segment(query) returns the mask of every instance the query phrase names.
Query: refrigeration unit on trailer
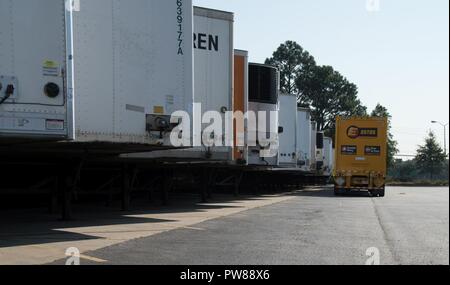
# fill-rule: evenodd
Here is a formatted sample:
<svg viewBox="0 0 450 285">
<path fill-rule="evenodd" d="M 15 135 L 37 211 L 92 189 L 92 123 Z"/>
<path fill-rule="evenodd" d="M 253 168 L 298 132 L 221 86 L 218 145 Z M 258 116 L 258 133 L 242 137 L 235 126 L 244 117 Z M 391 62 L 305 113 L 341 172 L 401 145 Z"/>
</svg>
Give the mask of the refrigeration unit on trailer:
<svg viewBox="0 0 450 285">
<path fill-rule="evenodd" d="M 334 158 L 333 139 L 325 136 L 324 141 L 324 146 L 323 150 L 324 154 L 324 160 L 323 175 L 326 176 L 331 176 L 333 172 Z"/>
<path fill-rule="evenodd" d="M 311 113 L 310 109 L 306 108 L 298 108 L 297 115 L 297 142 L 298 164 L 299 168 L 304 171 L 311 171 L 311 151 L 312 147 L 311 145 L 312 141 L 311 134 L 312 134 Z"/>
<path fill-rule="evenodd" d="M 170 115 L 177 110 L 191 110 L 193 101 L 193 49 L 192 45 L 193 21 L 192 0 L 167 1 L 163 0 L 130 0 L 126 1 L 100 0 L 81 1 L 79 9 L 73 10 L 65 0 L 0 0 L 0 75 L 2 88 L 0 92 L 0 141 L 5 141 L 5 137 L 17 139 L 32 138 L 36 140 L 46 139 L 86 144 L 100 143 L 154 146 L 170 146 L 169 132 L 176 125 L 170 123 Z"/>
<path fill-rule="evenodd" d="M 280 126 L 283 130 L 283 132 L 279 134 L 280 146 L 279 150 L 280 154 L 279 162 L 280 166 L 296 168 L 298 160 L 297 143 L 297 95 L 293 95 L 281 94 L 279 100 L 280 105 L 279 122 Z"/>
<path fill-rule="evenodd" d="M 249 65 L 249 111 L 256 115 L 257 123 L 248 125 L 249 162 L 251 165 L 274 166 L 279 166 L 279 107 L 278 103 L 279 95 L 279 82 L 280 78 L 278 69 L 274 66 L 251 63 Z M 265 127 L 263 130 L 258 131 L 258 126 Z M 259 140 L 263 137 L 263 141 Z"/>
<path fill-rule="evenodd" d="M 310 128 L 311 134 L 311 139 L 310 152 L 311 162 L 310 166 L 312 171 L 316 171 L 317 169 L 317 122 L 312 121 L 310 124 L 311 126 L 311 130 Z"/>
</svg>

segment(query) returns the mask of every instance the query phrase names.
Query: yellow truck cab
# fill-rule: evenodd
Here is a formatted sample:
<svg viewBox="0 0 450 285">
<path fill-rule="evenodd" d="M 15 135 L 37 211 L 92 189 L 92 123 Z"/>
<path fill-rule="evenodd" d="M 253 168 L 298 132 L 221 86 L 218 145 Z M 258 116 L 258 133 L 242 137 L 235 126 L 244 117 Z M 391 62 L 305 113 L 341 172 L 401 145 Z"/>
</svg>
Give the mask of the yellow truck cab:
<svg viewBox="0 0 450 285">
<path fill-rule="evenodd" d="M 336 121 L 335 156 L 335 168 L 334 172 L 335 190 L 335 195 L 339 195 L 347 193 L 351 191 L 359 191 L 364 190 L 368 191 L 374 196 L 385 197 L 385 184 L 387 172 L 387 152 L 388 122 L 387 118 L 372 117 L 350 118 L 337 117 Z"/>
</svg>

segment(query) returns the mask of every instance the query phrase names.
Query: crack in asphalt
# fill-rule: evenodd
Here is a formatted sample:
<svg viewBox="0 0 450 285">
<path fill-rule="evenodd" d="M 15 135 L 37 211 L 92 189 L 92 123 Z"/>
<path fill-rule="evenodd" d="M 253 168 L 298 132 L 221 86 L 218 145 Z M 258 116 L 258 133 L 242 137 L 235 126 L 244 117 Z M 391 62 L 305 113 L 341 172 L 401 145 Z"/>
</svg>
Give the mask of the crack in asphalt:
<svg viewBox="0 0 450 285">
<path fill-rule="evenodd" d="M 401 258 L 397 253 L 395 249 L 395 246 L 392 238 L 390 238 L 387 228 L 383 220 L 382 220 L 378 206 L 374 199 L 372 198 L 371 200 L 376 218 L 381 229 L 383 236 L 383 238 L 392 257 L 395 264 L 402 264 L 401 262 Z"/>
</svg>

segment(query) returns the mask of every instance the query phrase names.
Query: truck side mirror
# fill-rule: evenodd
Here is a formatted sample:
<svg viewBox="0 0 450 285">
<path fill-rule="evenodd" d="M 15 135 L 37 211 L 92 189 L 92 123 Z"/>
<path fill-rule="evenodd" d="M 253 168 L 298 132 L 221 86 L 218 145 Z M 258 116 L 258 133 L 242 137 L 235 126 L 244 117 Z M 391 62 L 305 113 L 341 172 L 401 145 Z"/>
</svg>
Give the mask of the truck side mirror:
<svg viewBox="0 0 450 285">
<path fill-rule="evenodd" d="M 281 125 L 278 129 L 278 134 L 280 134 L 284 133 L 284 129 Z"/>
</svg>

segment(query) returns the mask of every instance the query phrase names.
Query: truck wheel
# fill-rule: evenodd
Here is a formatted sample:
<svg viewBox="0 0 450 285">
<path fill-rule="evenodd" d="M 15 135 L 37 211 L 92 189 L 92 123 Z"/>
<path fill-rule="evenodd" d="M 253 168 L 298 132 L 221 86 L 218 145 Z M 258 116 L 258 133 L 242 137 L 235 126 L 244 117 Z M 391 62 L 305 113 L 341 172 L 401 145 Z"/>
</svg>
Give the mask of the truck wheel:
<svg viewBox="0 0 450 285">
<path fill-rule="evenodd" d="M 385 188 L 382 189 L 378 191 L 377 190 L 379 197 L 385 197 Z"/>
</svg>

